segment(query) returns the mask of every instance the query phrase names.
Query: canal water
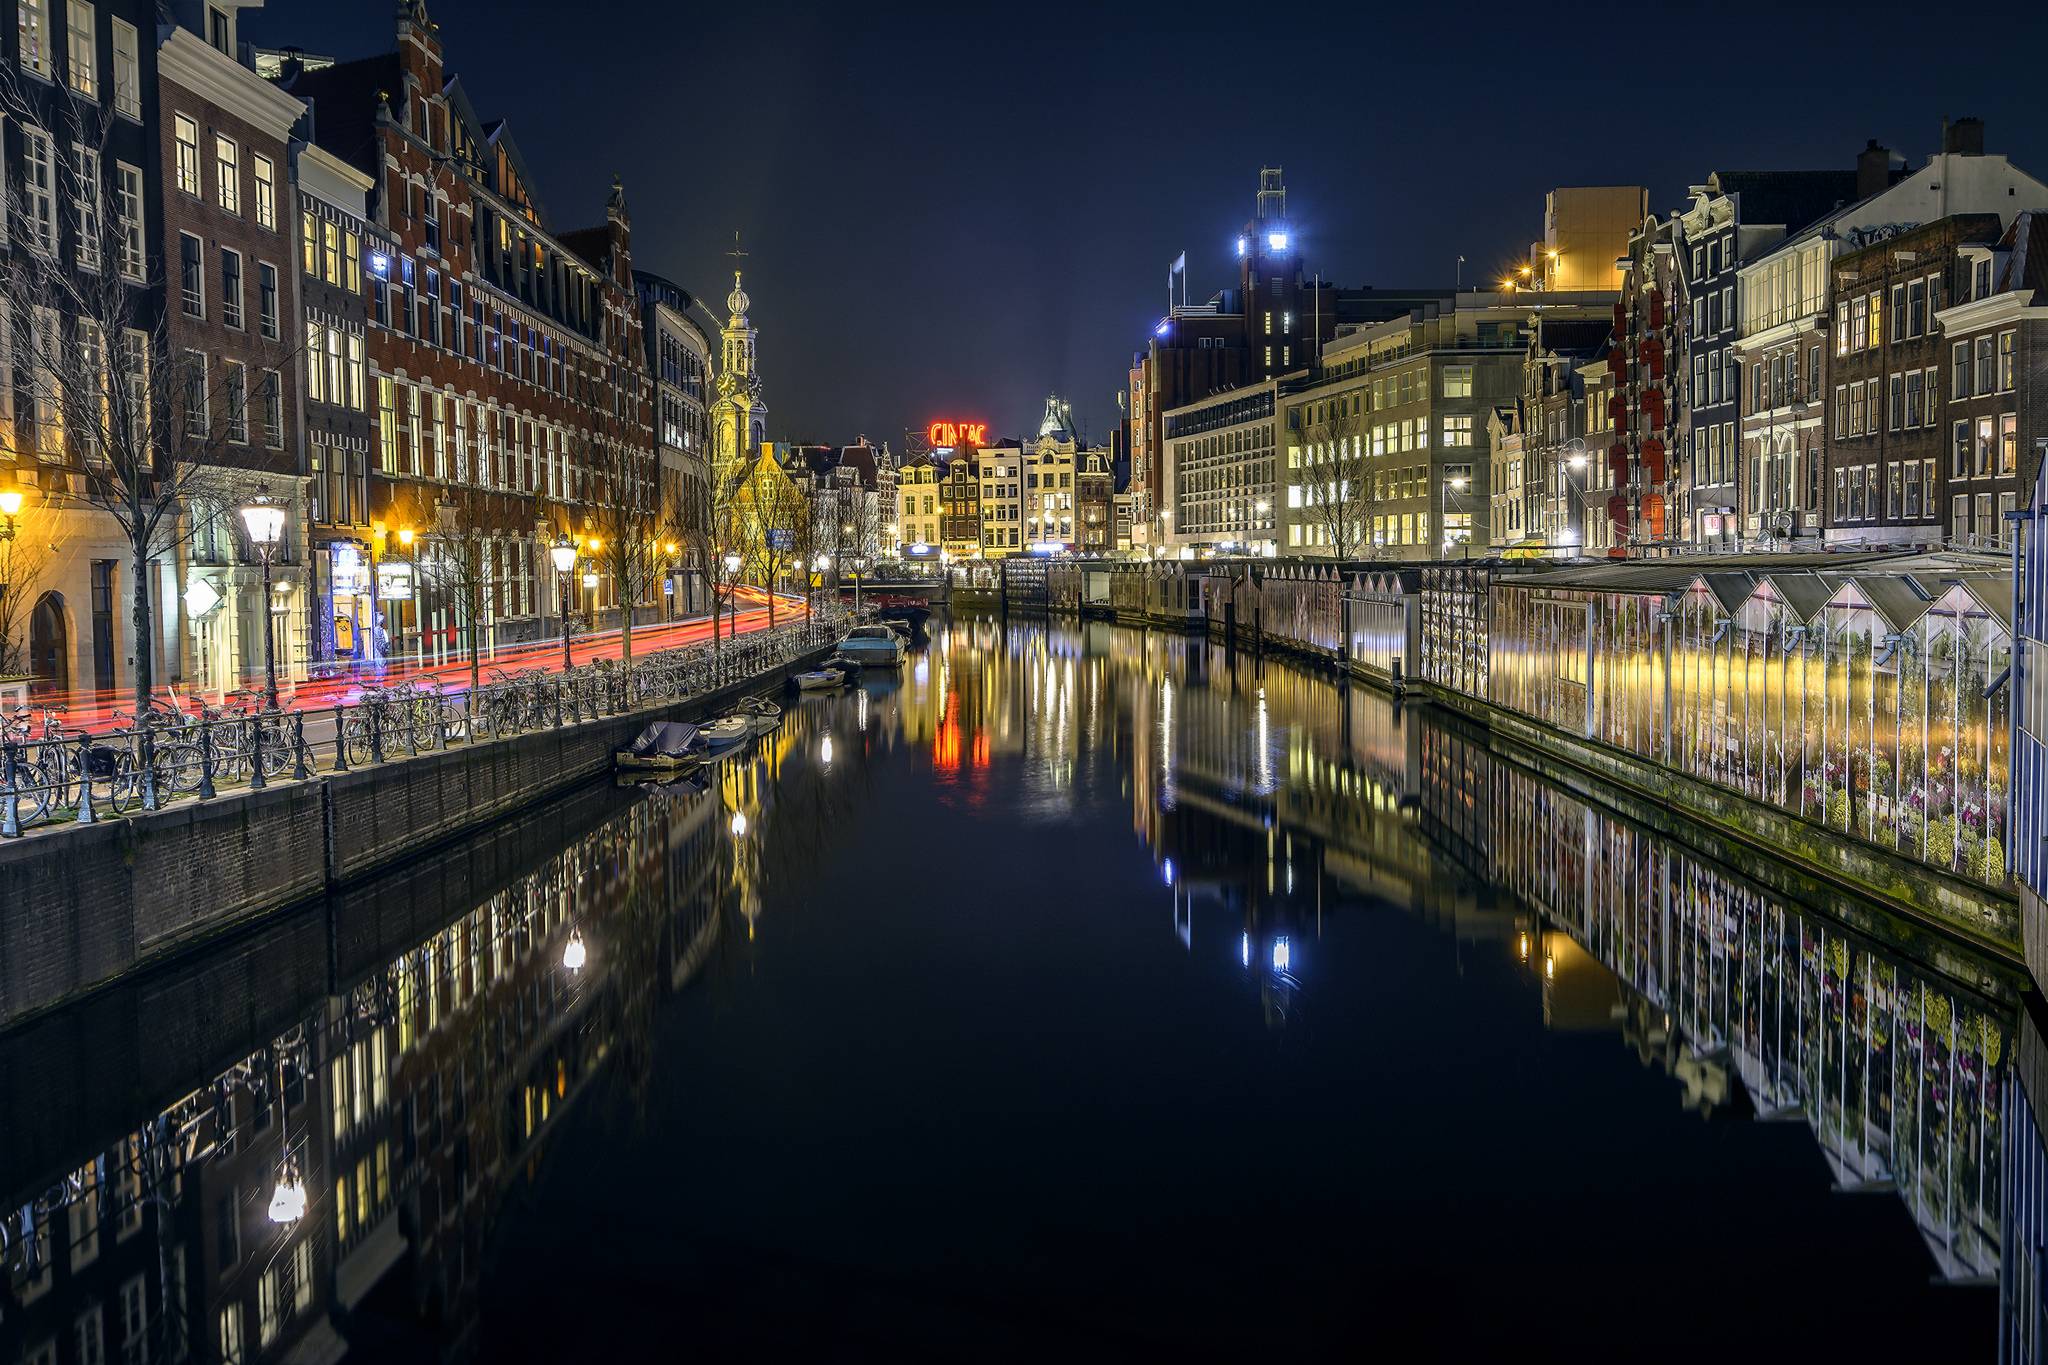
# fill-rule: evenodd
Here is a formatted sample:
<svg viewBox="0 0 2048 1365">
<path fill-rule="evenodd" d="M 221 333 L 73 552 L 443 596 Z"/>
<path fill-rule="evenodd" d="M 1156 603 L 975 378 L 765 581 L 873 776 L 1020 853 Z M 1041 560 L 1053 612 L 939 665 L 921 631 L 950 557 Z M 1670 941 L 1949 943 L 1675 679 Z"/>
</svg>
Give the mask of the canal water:
<svg viewBox="0 0 2048 1365">
<path fill-rule="evenodd" d="M 0 1307 L 0 1360 L 75 1361 L 147 1341 L 147 1359 L 445 1360 L 1222 1358 L 1400 1348 L 1405 1358 L 1992 1358 L 2031 1310 L 2000 1279 L 2040 1230 L 2015 1186 L 2042 1161 L 2014 1060 L 2029 1032 L 2010 967 L 1861 907 L 1789 901 L 1505 760 L 1437 714 L 1200 642 L 1107 626 L 940 623 L 899 674 L 792 704 L 783 729 L 693 784 L 646 792 L 591 786 L 481 837 L 0 1037 L 9 1298 Z M 306 1196 L 303 1217 L 272 1221 L 280 1188 Z"/>
</svg>

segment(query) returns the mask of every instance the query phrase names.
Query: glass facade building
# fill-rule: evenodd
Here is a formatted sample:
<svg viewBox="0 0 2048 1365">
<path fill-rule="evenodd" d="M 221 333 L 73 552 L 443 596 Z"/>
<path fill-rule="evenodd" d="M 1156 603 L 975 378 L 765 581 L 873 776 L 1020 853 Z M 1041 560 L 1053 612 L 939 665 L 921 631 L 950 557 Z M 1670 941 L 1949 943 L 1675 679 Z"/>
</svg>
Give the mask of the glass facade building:
<svg viewBox="0 0 2048 1365">
<path fill-rule="evenodd" d="M 2013 626 L 2009 580 L 1964 560 L 1894 559 L 1883 564 L 1840 557 L 1840 569 L 1770 564 L 1718 571 L 1676 561 L 1569 570 L 1494 584 L 1486 696 L 1499 705 L 1583 737 L 1614 746 L 1973 881 L 2001 888 L 2007 880 L 2006 827 L 2011 761 Z"/>
</svg>

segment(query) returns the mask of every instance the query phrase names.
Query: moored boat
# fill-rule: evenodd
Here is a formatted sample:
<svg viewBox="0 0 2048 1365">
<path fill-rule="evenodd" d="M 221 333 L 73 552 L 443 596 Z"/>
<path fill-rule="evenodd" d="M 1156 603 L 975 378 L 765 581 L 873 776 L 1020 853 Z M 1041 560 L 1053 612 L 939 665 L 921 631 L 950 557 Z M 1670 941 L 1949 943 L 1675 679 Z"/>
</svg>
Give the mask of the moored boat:
<svg viewBox="0 0 2048 1365">
<path fill-rule="evenodd" d="M 907 653 L 903 637 L 886 624 L 855 626 L 838 643 L 837 653 L 867 666 L 890 666 L 900 664 Z"/>
<path fill-rule="evenodd" d="M 681 773 L 701 762 L 707 747 L 705 736 L 698 726 L 682 722 L 658 721 L 648 725 L 628 748 L 615 753 L 615 766 L 623 772 Z"/>
</svg>

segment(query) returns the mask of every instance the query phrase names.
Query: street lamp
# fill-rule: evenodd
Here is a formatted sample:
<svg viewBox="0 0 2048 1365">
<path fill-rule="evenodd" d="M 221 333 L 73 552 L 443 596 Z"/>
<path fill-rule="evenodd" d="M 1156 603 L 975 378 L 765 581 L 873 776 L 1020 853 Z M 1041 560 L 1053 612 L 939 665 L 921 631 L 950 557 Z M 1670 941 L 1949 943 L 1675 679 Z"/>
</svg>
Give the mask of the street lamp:
<svg viewBox="0 0 2048 1365">
<path fill-rule="evenodd" d="M 284 505 L 267 495 L 267 486 L 259 485 L 255 496 L 240 507 L 239 512 L 251 541 L 260 556 L 262 568 L 262 610 L 264 626 L 264 652 L 266 675 L 266 709 L 277 710 L 278 703 L 270 570 L 273 556 L 281 540 L 286 515 Z"/>
<path fill-rule="evenodd" d="M 0 489 L 0 541 L 7 541 L 14 538 L 16 530 L 15 523 L 24 503 L 24 491 L 10 478 L 9 486 Z"/>
<path fill-rule="evenodd" d="M 549 550 L 550 559 L 556 570 L 562 586 L 562 633 L 565 672 L 572 667 L 570 648 L 570 575 L 573 570 L 577 556 L 576 545 L 565 532 L 560 535 Z"/>
<path fill-rule="evenodd" d="M 307 1207 L 307 1195 L 303 1181 L 299 1176 L 294 1163 L 288 1162 L 282 1170 L 268 1206 L 268 1219 L 279 1226 L 290 1226 L 297 1223 L 304 1215 Z"/>
</svg>

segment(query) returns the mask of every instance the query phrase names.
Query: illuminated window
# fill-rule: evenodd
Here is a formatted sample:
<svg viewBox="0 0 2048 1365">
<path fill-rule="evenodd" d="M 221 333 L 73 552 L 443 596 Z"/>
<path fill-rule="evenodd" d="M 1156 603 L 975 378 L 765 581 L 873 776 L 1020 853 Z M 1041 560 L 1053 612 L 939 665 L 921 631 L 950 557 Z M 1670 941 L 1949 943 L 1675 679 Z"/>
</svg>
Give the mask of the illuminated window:
<svg viewBox="0 0 2048 1365">
<path fill-rule="evenodd" d="M 114 96 L 116 113 L 138 121 L 141 116 L 139 81 L 138 37 L 136 27 L 116 17 L 112 22 L 113 34 Z"/>
<path fill-rule="evenodd" d="M 230 139 L 216 134 L 216 158 L 217 194 L 220 207 L 227 212 L 239 214 L 241 210 L 239 172 L 239 152 L 237 144 Z"/>
<path fill-rule="evenodd" d="M 23 69 L 44 76 L 50 75 L 50 55 L 48 51 L 48 27 L 47 0 L 18 0 L 18 15 L 19 60 Z"/>
<path fill-rule="evenodd" d="M 197 125 L 191 118 L 178 114 L 173 122 L 176 146 L 175 159 L 175 177 L 177 189 L 194 197 L 200 195 L 199 142 Z"/>
<path fill-rule="evenodd" d="M 72 90 L 88 99 L 97 99 L 95 8 L 84 0 L 67 0 L 67 77 Z"/>
</svg>

